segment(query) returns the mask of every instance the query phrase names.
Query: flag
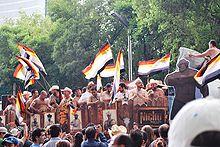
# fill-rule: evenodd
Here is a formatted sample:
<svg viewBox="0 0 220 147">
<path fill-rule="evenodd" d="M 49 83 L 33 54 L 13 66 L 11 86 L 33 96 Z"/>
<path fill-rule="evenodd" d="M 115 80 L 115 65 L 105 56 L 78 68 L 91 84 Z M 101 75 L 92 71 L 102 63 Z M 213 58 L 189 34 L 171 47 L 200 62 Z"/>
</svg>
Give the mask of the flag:
<svg viewBox="0 0 220 147">
<path fill-rule="evenodd" d="M 98 73 L 97 78 L 97 91 L 101 90 L 102 86 L 102 83 L 100 75 Z"/>
<path fill-rule="evenodd" d="M 120 67 L 121 63 L 120 65 L 121 59 L 122 49 L 120 49 L 118 54 L 115 66 L 115 72 L 114 76 L 113 89 L 112 87 L 113 93 L 112 98 L 112 102 L 114 102 L 114 97 L 116 94 L 119 88 L 120 80 Z"/>
<path fill-rule="evenodd" d="M 169 54 L 167 54 L 167 55 L 159 59 L 154 59 L 146 61 L 139 61 L 138 66 L 139 64 L 138 70 L 138 74 L 141 75 L 149 75 L 151 73 L 161 71 L 167 69 L 169 69 L 170 59 L 171 55 Z"/>
<path fill-rule="evenodd" d="M 84 78 L 89 79 L 94 78 L 97 74 L 98 73 L 112 60 L 113 60 L 112 49 L 111 51 L 110 44 L 108 43 L 106 43 L 104 47 L 97 53 L 93 61 L 82 71 L 85 75 L 86 77 Z"/>
<path fill-rule="evenodd" d="M 178 64 L 181 59 L 185 59 L 189 61 L 189 67 L 195 69 L 200 69 L 205 61 L 205 58 L 190 57 L 189 54 L 198 54 L 200 53 L 196 51 L 188 48 L 182 47 L 180 47 L 179 50 L 179 54 L 176 65 L 178 65 Z"/>
<path fill-rule="evenodd" d="M 23 80 L 25 80 L 27 69 L 21 64 L 19 64 L 16 68 L 14 72 L 13 77 Z"/>
<path fill-rule="evenodd" d="M 110 64 L 106 66 L 102 72 L 100 72 L 100 76 L 103 77 L 113 77 L 115 72 L 115 64 Z M 120 68 L 121 72 L 124 71 L 124 66 L 123 53 L 121 53 L 120 62 Z"/>
<path fill-rule="evenodd" d="M 34 85 L 36 81 L 33 76 L 32 77 L 28 79 L 25 83 L 25 89 L 27 89 L 30 85 Z"/>
<path fill-rule="evenodd" d="M 29 60 L 35 64 L 40 70 L 41 71 L 42 71 L 46 74 L 47 74 L 45 69 L 42 63 L 35 52 L 29 48 L 21 44 L 18 44 L 18 47 L 22 57 L 23 57 Z"/>
<path fill-rule="evenodd" d="M 70 107 L 70 114 L 74 115 L 77 111 L 77 107 L 76 107 L 71 104 L 69 105 Z"/>
<path fill-rule="evenodd" d="M 220 78 L 220 53 L 217 55 L 212 59 L 204 66 L 198 71 L 194 77 L 194 78 L 201 86 L 205 86 L 204 85 L 217 79 Z"/>
<path fill-rule="evenodd" d="M 25 105 L 22 99 L 22 91 L 19 89 L 17 93 L 16 100 L 16 115 L 19 121 L 19 123 L 23 121 L 23 118 L 21 116 L 21 112 L 25 112 Z"/>
<path fill-rule="evenodd" d="M 35 80 L 33 75 L 31 71 L 29 71 L 21 64 L 19 64 L 16 68 L 14 73 L 13 76 L 14 77 L 25 81 L 25 88 L 26 90 L 28 86 L 35 84 Z"/>
<path fill-rule="evenodd" d="M 30 71 L 34 77 L 35 79 L 39 79 L 40 78 L 39 73 L 39 69 L 31 62 L 27 59 L 23 57 L 16 56 L 16 57 L 21 64 L 28 70 L 26 71 Z M 25 76 L 26 78 L 26 75 Z"/>
</svg>

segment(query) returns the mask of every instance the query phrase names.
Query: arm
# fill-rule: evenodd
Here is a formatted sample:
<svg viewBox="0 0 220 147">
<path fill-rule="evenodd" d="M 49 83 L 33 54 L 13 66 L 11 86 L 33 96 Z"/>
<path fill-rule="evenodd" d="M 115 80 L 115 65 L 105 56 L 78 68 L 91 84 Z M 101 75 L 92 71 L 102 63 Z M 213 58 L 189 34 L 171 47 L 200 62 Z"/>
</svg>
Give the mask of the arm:
<svg viewBox="0 0 220 147">
<path fill-rule="evenodd" d="M 137 97 L 137 93 L 136 93 L 133 91 L 132 90 L 129 94 L 129 99 L 133 100 L 134 99 Z"/>
<path fill-rule="evenodd" d="M 3 112 L 3 115 L 6 115 L 9 108 L 8 109 L 9 105 L 8 105 Z"/>
<path fill-rule="evenodd" d="M 190 57 L 197 57 L 202 58 L 200 57 L 206 58 L 204 57 L 210 56 L 210 54 L 211 50 L 209 49 L 204 52 L 199 54 L 189 54 Z"/>
<path fill-rule="evenodd" d="M 88 97 L 87 101 L 87 105 L 91 105 L 96 103 L 98 100 L 94 102 L 92 102 L 92 96 Z"/>
<path fill-rule="evenodd" d="M 35 108 L 36 103 L 37 105 L 36 101 L 38 100 L 35 100 L 31 103 L 30 108 L 30 109 L 35 110 L 33 111 L 38 113 L 41 114 L 41 111 Z"/>
<path fill-rule="evenodd" d="M 24 133 L 22 139 L 21 137 L 21 142 L 24 144 L 25 143 L 28 136 L 28 132 L 27 128 L 28 130 L 26 123 L 23 123 L 22 121 L 21 125 L 24 126 Z"/>
</svg>

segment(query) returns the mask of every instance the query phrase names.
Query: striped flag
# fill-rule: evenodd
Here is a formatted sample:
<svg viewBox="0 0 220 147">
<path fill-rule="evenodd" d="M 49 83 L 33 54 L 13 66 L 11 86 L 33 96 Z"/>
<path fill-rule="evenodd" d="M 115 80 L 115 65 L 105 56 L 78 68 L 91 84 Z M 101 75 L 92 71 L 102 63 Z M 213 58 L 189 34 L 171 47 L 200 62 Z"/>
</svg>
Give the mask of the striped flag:
<svg viewBox="0 0 220 147">
<path fill-rule="evenodd" d="M 99 73 L 108 63 L 109 62 L 112 60 L 113 60 L 112 49 L 111 51 L 110 44 L 108 43 L 106 43 L 104 47 L 97 53 L 93 61 L 82 71 L 85 75 L 86 77 L 84 78 L 89 79 L 96 77 L 97 73 Z"/>
<path fill-rule="evenodd" d="M 122 49 L 120 49 L 117 57 L 115 69 L 114 79 L 113 86 L 112 91 L 113 89 L 112 102 L 114 102 L 114 98 L 119 88 L 120 80 L 120 67 L 121 63 L 120 65 L 121 59 Z"/>
<path fill-rule="evenodd" d="M 25 81 L 25 89 L 29 88 L 27 87 L 34 84 L 35 84 L 35 79 L 39 79 L 40 77 L 39 73 L 39 69 L 31 62 L 28 59 L 21 57 L 16 56 L 16 57 L 20 63 L 16 68 L 16 69 L 13 75 L 14 77 Z"/>
<path fill-rule="evenodd" d="M 141 75 L 149 75 L 151 73 L 160 71 L 164 70 L 169 69 L 170 60 L 171 56 L 172 55 L 168 54 L 167 55 L 159 59 L 154 59 L 146 61 L 139 61 L 138 68 L 138 74 Z"/>
<path fill-rule="evenodd" d="M 204 66 L 200 69 L 194 77 L 194 78 L 201 86 L 205 86 L 204 85 L 217 79 L 220 78 L 220 54 L 217 55 L 212 59 Z"/>
<path fill-rule="evenodd" d="M 102 72 L 100 72 L 100 76 L 103 77 L 113 77 L 115 73 L 115 64 L 110 64 L 106 66 Z M 121 73 L 124 69 L 124 66 L 123 53 L 121 53 L 120 57 L 121 55 L 120 60 L 120 67 Z"/>
<path fill-rule="evenodd" d="M 13 77 L 23 80 L 27 79 L 26 78 L 26 76 L 25 76 L 27 72 L 27 69 L 21 64 L 19 64 L 16 68 L 14 72 Z"/>
<path fill-rule="evenodd" d="M 25 89 L 27 89 L 30 85 L 34 85 L 36 82 L 36 81 L 33 76 L 32 77 L 28 79 L 25 83 Z"/>
<path fill-rule="evenodd" d="M 39 69 L 31 62 L 27 59 L 23 57 L 16 56 L 16 57 L 21 64 L 28 70 L 26 71 L 31 71 L 35 79 L 39 79 L 40 78 L 39 73 Z"/>
<path fill-rule="evenodd" d="M 16 115 L 20 123 L 21 122 L 23 121 L 23 118 L 21 116 L 21 112 L 25 112 L 25 107 L 22 97 L 22 91 L 19 89 L 17 93 L 16 100 Z"/>
<path fill-rule="evenodd" d="M 97 76 L 97 84 L 96 88 L 97 86 L 97 91 L 101 90 L 102 93 L 102 86 L 103 88 L 101 78 L 99 74 Z"/>
<path fill-rule="evenodd" d="M 46 74 L 47 74 L 45 69 L 42 63 L 35 52 L 29 48 L 21 44 L 18 44 L 18 47 L 22 57 L 23 57 L 29 60 L 35 64 L 40 70 L 41 71 L 42 71 Z"/>
</svg>

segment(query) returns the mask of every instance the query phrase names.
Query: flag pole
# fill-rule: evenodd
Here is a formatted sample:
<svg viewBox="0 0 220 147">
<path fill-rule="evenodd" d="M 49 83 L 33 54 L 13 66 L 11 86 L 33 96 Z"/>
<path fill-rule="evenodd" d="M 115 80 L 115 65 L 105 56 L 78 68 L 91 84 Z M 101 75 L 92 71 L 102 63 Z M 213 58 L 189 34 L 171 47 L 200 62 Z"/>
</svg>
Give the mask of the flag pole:
<svg viewBox="0 0 220 147">
<path fill-rule="evenodd" d="M 37 80 L 36 81 L 45 91 L 45 87 Z"/>
<path fill-rule="evenodd" d="M 47 87 L 48 86 L 51 87 L 51 86 L 44 76 L 41 72 L 40 70 L 39 72 L 42 77 L 43 77 L 44 83 L 48 92 L 48 88 Z M 48 85 L 46 86 L 46 83 Z"/>
</svg>

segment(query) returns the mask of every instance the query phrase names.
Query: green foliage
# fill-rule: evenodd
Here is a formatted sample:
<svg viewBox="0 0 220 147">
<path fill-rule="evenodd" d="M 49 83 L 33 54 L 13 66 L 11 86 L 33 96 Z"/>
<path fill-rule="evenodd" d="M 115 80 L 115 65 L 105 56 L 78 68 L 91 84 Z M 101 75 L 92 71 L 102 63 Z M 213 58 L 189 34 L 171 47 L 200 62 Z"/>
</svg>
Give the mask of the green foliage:
<svg viewBox="0 0 220 147">
<path fill-rule="evenodd" d="M 12 93 L 12 86 L 13 82 L 20 83 L 17 79 L 13 78 L 13 74 L 15 69 L 18 64 L 18 62 L 15 57 L 16 55 L 21 56 L 18 49 L 16 43 L 21 43 L 31 48 L 36 52 L 38 56 L 43 62 L 46 69 L 49 74 L 48 77 L 52 81 L 54 80 L 53 75 L 55 78 L 55 74 L 59 73 L 59 71 L 56 72 L 54 69 L 56 69 L 56 65 L 54 65 L 54 61 L 52 60 L 51 55 L 53 45 L 49 37 L 51 32 L 53 32 L 54 24 L 47 16 L 46 18 L 38 14 L 34 14 L 33 16 L 28 16 L 21 12 L 21 18 L 17 22 L 13 23 L 9 22 L 4 24 L 0 27 L 0 48 L 1 52 L 0 57 L 1 69 L 0 73 L 1 77 L 1 87 L 10 87 L 8 93 Z M 36 86 L 40 89 L 39 85 Z"/>
<path fill-rule="evenodd" d="M 11 91 L 12 83 L 19 81 L 12 77 L 15 68 L 18 63 L 15 56 L 19 54 L 16 44 L 18 42 L 22 43 L 36 51 L 37 54 L 42 61 L 48 74 L 46 78 L 51 85 L 59 83 L 61 87 L 68 86 L 72 88 L 74 87 L 85 86 L 87 81 L 81 71 L 89 64 L 100 48 L 104 45 L 106 41 L 110 41 L 115 59 L 119 49 L 123 47 L 125 64 L 127 68 L 127 34 L 128 28 L 131 29 L 133 57 L 133 77 L 137 77 L 137 65 L 140 60 L 147 60 L 161 57 L 168 53 L 172 53 L 172 67 L 171 72 L 175 68 L 175 64 L 178 54 L 178 49 L 182 46 L 194 49 L 203 52 L 208 48 L 207 44 L 210 39 L 214 39 L 220 43 L 219 33 L 220 35 L 220 0 L 180 0 L 88 0 L 50 0 L 48 3 L 48 16 L 44 17 L 37 14 L 30 16 L 21 13 L 21 18 L 15 23 L 9 22 L 0 26 L 0 66 L 2 70 L 0 72 L 1 77 L 0 81 L 1 87 L 6 87 L 7 91 Z M 116 19 L 110 15 L 111 10 L 116 12 L 129 22 L 129 28 L 125 27 Z M 163 80 L 164 74 L 155 76 Z M 43 83 L 42 77 L 40 82 Z M 39 88 L 39 84 L 35 85 Z"/>
</svg>

